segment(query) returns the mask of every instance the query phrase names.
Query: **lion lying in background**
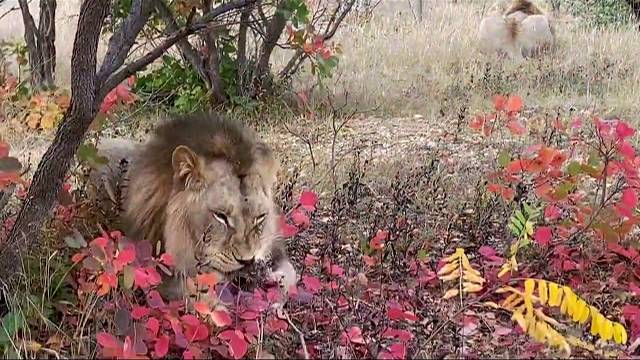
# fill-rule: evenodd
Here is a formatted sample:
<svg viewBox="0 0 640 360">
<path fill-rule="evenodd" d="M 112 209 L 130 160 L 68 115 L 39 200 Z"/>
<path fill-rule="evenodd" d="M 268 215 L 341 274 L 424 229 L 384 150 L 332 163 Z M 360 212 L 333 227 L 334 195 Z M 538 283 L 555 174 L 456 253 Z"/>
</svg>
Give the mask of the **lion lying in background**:
<svg viewBox="0 0 640 360">
<path fill-rule="evenodd" d="M 201 271 L 217 273 L 221 279 L 258 261 L 271 261 L 273 265 L 271 274 L 274 278 L 279 277 L 286 290 L 297 281 L 295 270 L 288 260 L 279 228 L 279 214 L 273 199 L 273 190 L 279 165 L 270 148 L 251 131 L 233 121 L 214 115 L 193 115 L 175 118 L 157 127 L 145 144 L 123 139 L 104 139 L 98 147 L 99 153 L 109 159 L 109 164 L 93 172 L 90 177 L 93 183 L 113 197 L 115 187 L 121 190 L 124 198 L 124 220 L 128 228 L 127 234 L 133 238 L 150 240 L 160 250 L 172 255 L 176 265 L 174 277 L 164 284 L 163 295 L 172 300 L 186 295 L 185 278 Z M 117 171 L 124 159 L 128 164 L 124 176 Z M 124 186 L 122 179 L 129 180 Z"/>
<path fill-rule="evenodd" d="M 514 60 L 521 60 L 527 57 L 536 56 L 554 46 L 556 38 L 553 22 L 539 7 L 529 0 L 513 0 L 510 6 L 505 10 L 504 3 L 495 4 L 492 10 L 494 14 L 483 18 L 480 24 L 478 34 L 482 53 L 494 53 L 505 54 Z"/>
</svg>

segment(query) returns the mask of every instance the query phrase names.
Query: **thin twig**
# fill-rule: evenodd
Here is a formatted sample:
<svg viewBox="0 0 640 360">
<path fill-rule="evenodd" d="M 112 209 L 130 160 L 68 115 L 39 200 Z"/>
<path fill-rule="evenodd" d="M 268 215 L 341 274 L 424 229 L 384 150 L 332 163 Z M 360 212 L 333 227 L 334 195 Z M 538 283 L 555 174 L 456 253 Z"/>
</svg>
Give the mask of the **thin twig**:
<svg viewBox="0 0 640 360">
<path fill-rule="evenodd" d="M 282 307 L 281 310 L 281 315 L 286 319 L 288 323 L 297 333 L 299 337 L 301 344 L 303 352 L 304 358 L 306 360 L 310 359 L 310 358 L 303 333 L 297 328 L 290 318 L 287 312 Z"/>
</svg>

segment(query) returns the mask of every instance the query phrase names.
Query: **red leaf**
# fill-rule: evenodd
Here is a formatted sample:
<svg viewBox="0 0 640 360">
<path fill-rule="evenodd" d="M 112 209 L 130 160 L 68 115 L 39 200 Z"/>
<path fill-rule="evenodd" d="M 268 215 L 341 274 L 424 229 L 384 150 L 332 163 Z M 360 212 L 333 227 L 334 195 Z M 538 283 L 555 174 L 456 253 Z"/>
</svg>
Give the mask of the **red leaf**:
<svg viewBox="0 0 640 360">
<path fill-rule="evenodd" d="M 148 319 L 146 324 L 146 328 L 150 333 L 151 337 L 156 337 L 158 333 L 160 325 L 159 320 L 153 317 Z"/>
<path fill-rule="evenodd" d="M 344 276 L 344 272 L 343 268 L 336 264 L 331 264 L 327 261 L 324 266 L 325 267 L 325 271 L 330 275 L 336 276 L 338 277 L 342 277 Z"/>
<path fill-rule="evenodd" d="M 117 349 L 121 347 L 122 346 L 120 341 L 114 336 L 108 333 L 104 332 L 100 332 L 96 334 L 96 339 L 99 345 L 100 344 L 103 348 L 110 349 Z"/>
<path fill-rule="evenodd" d="M 352 326 L 352 327 L 347 330 L 347 331 L 342 333 L 341 339 L 344 345 L 350 342 L 354 344 L 358 344 L 363 345 L 365 344 L 364 338 L 363 338 L 361 329 L 360 328 L 356 326 Z"/>
<path fill-rule="evenodd" d="M 123 249 L 123 250 L 119 252 L 114 262 L 115 263 L 118 270 L 121 270 L 124 266 L 129 264 L 135 260 L 136 254 L 134 245 L 130 244 Z"/>
<path fill-rule="evenodd" d="M 210 288 L 215 286 L 216 283 L 217 285 L 217 278 L 214 272 L 211 273 L 199 274 L 196 275 L 196 283 L 200 286 L 204 287 L 205 286 Z"/>
<path fill-rule="evenodd" d="M 517 135 L 521 135 L 525 134 L 526 130 L 526 129 L 519 121 L 514 119 L 515 120 L 511 120 L 507 125 L 508 130 L 509 129 L 512 134 Z"/>
<path fill-rule="evenodd" d="M 363 260 L 367 266 L 371 267 L 376 265 L 377 261 L 375 257 L 367 256 L 368 255 L 363 255 Z"/>
<path fill-rule="evenodd" d="M 408 342 L 412 340 L 414 336 L 412 333 L 406 330 L 402 330 L 390 328 L 388 328 L 383 332 L 382 337 L 391 338 L 397 338 L 401 341 L 404 342 Z"/>
<path fill-rule="evenodd" d="M 556 206 L 552 204 L 550 204 L 545 208 L 544 212 L 544 216 L 546 220 L 554 220 L 558 219 L 561 215 L 561 209 Z"/>
<path fill-rule="evenodd" d="M 165 265 L 171 267 L 175 265 L 174 261 L 171 255 L 166 253 L 163 253 L 160 257 L 160 261 Z"/>
<path fill-rule="evenodd" d="M 159 291 L 153 290 L 147 294 L 147 304 L 152 308 L 156 309 L 165 307 L 166 306 L 162 298 L 158 292 Z"/>
<path fill-rule="evenodd" d="M 310 254 L 307 254 L 304 260 L 305 266 L 313 266 L 317 260 L 318 261 L 320 258 L 318 257 Z"/>
<path fill-rule="evenodd" d="M 280 331 L 286 331 L 288 328 L 288 323 L 285 321 L 274 317 L 269 319 L 268 319 L 266 323 L 266 327 L 270 333 L 274 333 Z"/>
<path fill-rule="evenodd" d="M 630 127 L 628 123 L 622 121 L 618 121 L 616 125 L 616 132 L 617 136 L 621 139 L 625 139 L 627 137 L 633 136 L 635 132 L 634 128 Z"/>
<path fill-rule="evenodd" d="M 636 296 L 640 296 L 640 288 L 635 282 L 631 282 L 629 285 L 629 289 L 631 293 L 632 293 Z"/>
<path fill-rule="evenodd" d="M 83 260 L 87 255 L 84 253 L 80 252 L 73 255 L 71 259 L 74 264 L 77 264 Z"/>
<path fill-rule="evenodd" d="M 496 111 L 500 111 L 504 110 L 506 104 L 506 100 L 504 96 L 501 95 L 497 95 L 493 97 L 493 101 L 494 107 Z"/>
<path fill-rule="evenodd" d="M 248 349 L 248 345 L 246 341 L 242 332 L 238 330 L 227 330 L 217 335 L 218 337 L 224 340 L 227 340 L 230 354 L 234 359 L 239 359 L 243 357 L 246 353 Z"/>
<path fill-rule="evenodd" d="M 293 221 L 295 225 L 306 227 L 310 225 L 310 218 L 303 211 L 299 209 L 295 209 L 291 214 L 290 216 Z"/>
<path fill-rule="evenodd" d="M 376 234 L 372 239 L 370 242 L 370 247 L 376 250 L 380 250 L 384 248 L 384 241 L 388 238 L 389 232 L 385 230 L 378 230 Z"/>
<path fill-rule="evenodd" d="M 516 112 L 520 111 L 523 105 L 523 101 L 522 100 L 519 96 L 515 95 L 512 96 L 511 95 L 507 101 L 506 108 L 509 112 Z"/>
<path fill-rule="evenodd" d="M 189 339 L 190 338 L 192 342 L 195 341 L 201 341 L 207 339 L 209 336 L 209 331 L 206 325 L 202 324 L 201 324 L 194 328 L 193 333 L 189 335 Z"/>
<path fill-rule="evenodd" d="M 102 273 L 96 278 L 96 283 L 100 288 L 97 293 L 98 296 L 103 296 L 107 294 L 113 288 L 117 288 L 117 278 L 115 275 L 108 273 Z"/>
<path fill-rule="evenodd" d="M 297 227 L 293 225 L 287 223 L 285 218 L 283 217 L 285 216 L 281 216 L 280 219 L 280 229 L 282 236 L 286 238 L 295 236 L 298 232 L 299 231 Z"/>
<path fill-rule="evenodd" d="M 306 209 L 310 211 L 314 211 L 316 207 L 318 200 L 319 200 L 317 194 L 311 191 L 303 191 L 300 196 L 299 203 Z"/>
<path fill-rule="evenodd" d="M 163 357 L 168 353 L 169 345 L 169 337 L 165 335 L 161 335 L 156 341 L 154 345 L 154 357 L 158 358 L 162 358 Z"/>
<path fill-rule="evenodd" d="M 635 156 L 635 150 L 631 144 L 630 144 L 626 141 L 621 141 L 618 145 L 618 151 L 625 157 L 629 159 L 633 159 Z"/>
<path fill-rule="evenodd" d="M 193 315 L 189 314 L 185 314 L 180 318 L 182 322 L 188 325 L 188 326 L 195 327 L 199 326 L 201 324 L 197 317 Z"/>
<path fill-rule="evenodd" d="M 8 144 L 4 142 L 0 141 L 0 159 L 3 158 L 7 157 L 9 154 L 9 149 L 10 149 Z"/>
<path fill-rule="evenodd" d="M 488 191 L 496 194 L 500 194 L 502 192 L 502 188 L 499 184 L 491 183 L 487 185 L 487 189 Z"/>
<path fill-rule="evenodd" d="M 225 311 L 220 310 L 216 310 L 211 312 L 211 317 L 215 324 L 219 327 L 223 327 L 228 326 L 232 324 L 232 320 L 229 314 Z"/>
<path fill-rule="evenodd" d="M 322 285 L 319 279 L 313 276 L 303 275 L 302 280 L 306 290 L 314 294 L 316 294 L 321 288 L 322 290 Z"/>
<path fill-rule="evenodd" d="M 538 228 L 537 228 L 534 234 L 534 239 L 539 245 L 544 246 L 548 246 L 550 243 L 552 236 L 552 229 L 549 227 L 540 227 Z"/>
<path fill-rule="evenodd" d="M 617 205 L 616 208 L 621 216 L 625 216 L 630 218 L 633 217 L 633 211 L 636 207 L 638 202 L 638 198 L 636 193 L 631 187 L 627 187 L 623 192 L 620 201 Z"/>
<path fill-rule="evenodd" d="M 138 320 L 150 314 L 150 309 L 146 307 L 142 306 L 134 305 L 132 310 L 131 315 L 134 320 Z"/>
<path fill-rule="evenodd" d="M 389 307 L 387 311 L 387 315 L 390 320 L 400 320 L 404 318 L 404 314 L 402 310 L 402 309 L 394 307 Z"/>
<path fill-rule="evenodd" d="M 482 130 L 485 124 L 485 118 L 481 116 L 475 116 L 471 121 L 469 125 L 470 128 L 476 130 Z"/>
</svg>

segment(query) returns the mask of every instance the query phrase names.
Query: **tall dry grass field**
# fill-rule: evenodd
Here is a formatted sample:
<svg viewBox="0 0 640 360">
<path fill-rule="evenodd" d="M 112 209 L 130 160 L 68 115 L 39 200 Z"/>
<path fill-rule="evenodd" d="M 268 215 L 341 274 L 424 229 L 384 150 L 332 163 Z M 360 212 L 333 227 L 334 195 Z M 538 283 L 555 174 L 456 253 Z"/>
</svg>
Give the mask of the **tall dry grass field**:
<svg viewBox="0 0 640 360">
<path fill-rule="evenodd" d="M 555 53 L 539 59 L 532 59 L 521 65 L 481 55 L 477 47 L 477 26 L 492 4 L 493 0 L 425 0 L 424 19 L 422 23 L 417 23 L 407 1 L 384 0 L 368 23 L 353 21 L 339 33 L 337 40 L 344 51 L 333 87 L 337 92 L 348 91 L 350 99 L 361 109 L 379 108 L 387 114 L 406 115 L 417 113 L 429 116 L 454 116 L 463 108 L 475 109 L 485 103 L 487 98 L 499 92 L 517 93 L 525 97 L 527 104 L 534 104 L 546 109 L 596 107 L 604 113 L 638 119 L 640 114 L 640 32 L 631 26 L 617 30 L 609 29 L 589 29 L 567 15 L 557 14 L 558 47 Z"/>
</svg>

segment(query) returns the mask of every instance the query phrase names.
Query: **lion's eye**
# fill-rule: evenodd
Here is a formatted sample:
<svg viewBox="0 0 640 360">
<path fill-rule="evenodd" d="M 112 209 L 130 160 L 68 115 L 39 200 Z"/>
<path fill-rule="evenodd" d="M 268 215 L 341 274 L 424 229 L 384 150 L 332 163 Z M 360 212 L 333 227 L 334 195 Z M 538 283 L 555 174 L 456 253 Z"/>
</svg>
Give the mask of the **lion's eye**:
<svg viewBox="0 0 640 360">
<path fill-rule="evenodd" d="M 227 226 L 229 225 L 227 216 L 223 213 L 217 211 L 213 211 L 215 212 L 212 212 L 213 217 L 221 223 Z"/>
</svg>

